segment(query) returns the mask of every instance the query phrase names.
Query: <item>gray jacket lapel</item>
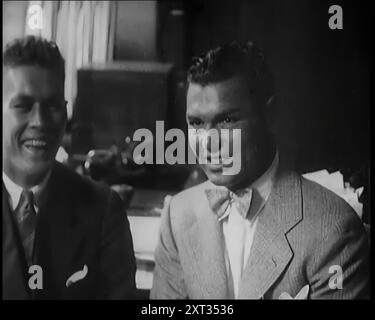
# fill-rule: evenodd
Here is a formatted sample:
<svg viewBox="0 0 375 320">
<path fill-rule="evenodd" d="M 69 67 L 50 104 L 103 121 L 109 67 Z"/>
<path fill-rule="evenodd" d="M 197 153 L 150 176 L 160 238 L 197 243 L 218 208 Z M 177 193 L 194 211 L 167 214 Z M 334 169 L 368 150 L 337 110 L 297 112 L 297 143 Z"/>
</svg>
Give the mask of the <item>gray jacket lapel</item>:
<svg viewBox="0 0 375 320">
<path fill-rule="evenodd" d="M 294 255 L 289 245 L 286 235 L 288 231 L 302 219 L 302 208 L 300 179 L 298 175 L 292 173 L 277 176 L 269 199 L 263 211 L 259 217 L 251 250 L 250 256 L 243 274 L 243 278 L 240 286 L 239 299 L 257 299 L 261 298 L 280 276 Z"/>
<path fill-rule="evenodd" d="M 224 239 L 221 227 L 215 215 L 208 206 L 207 201 L 203 200 L 198 214 L 196 222 L 186 233 L 186 240 L 188 244 L 188 251 L 190 251 L 195 276 L 199 282 L 203 299 L 226 299 L 228 295 L 227 275 L 226 272 L 224 252 Z"/>
</svg>

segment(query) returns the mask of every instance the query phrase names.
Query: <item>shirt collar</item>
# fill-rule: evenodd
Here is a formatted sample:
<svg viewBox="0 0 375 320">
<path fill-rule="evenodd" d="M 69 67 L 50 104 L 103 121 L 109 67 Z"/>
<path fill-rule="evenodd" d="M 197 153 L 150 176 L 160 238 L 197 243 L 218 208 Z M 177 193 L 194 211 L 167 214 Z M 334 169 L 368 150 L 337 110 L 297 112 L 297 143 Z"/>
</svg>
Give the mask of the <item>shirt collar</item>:
<svg viewBox="0 0 375 320">
<path fill-rule="evenodd" d="M 3 182 L 8 193 L 9 194 L 11 210 L 15 210 L 20 200 L 20 197 L 23 190 L 23 188 L 14 182 L 6 175 L 4 171 L 3 172 Z M 37 213 L 38 211 L 41 197 L 44 190 L 48 182 L 51 172 L 51 170 L 46 176 L 41 183 L 33 187 L 29 190 L 33 192 L 35 200 L 35 209 Z"/>
</svg>

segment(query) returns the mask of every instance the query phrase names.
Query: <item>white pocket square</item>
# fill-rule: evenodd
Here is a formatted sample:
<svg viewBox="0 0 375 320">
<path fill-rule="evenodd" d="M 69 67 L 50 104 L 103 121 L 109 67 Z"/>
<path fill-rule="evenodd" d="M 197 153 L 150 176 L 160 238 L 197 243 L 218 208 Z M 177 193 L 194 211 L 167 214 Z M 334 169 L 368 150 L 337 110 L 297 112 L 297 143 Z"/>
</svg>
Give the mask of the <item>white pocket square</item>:
<svg viewBox="0 0 375 320">
<path fill-rule="evenodd" d="M 74 283 L 81 280 L 85 278 L 88 272 L 88 268 L 87 265 L 84 265 L 83 269 L 76 272 L 70 276 L 66 282 L 66 287 L 68 287 Z"/>
<path fill-rule="evenodd" d="M 308 297 L 309 289 L 310 289 L 309 285 L 305 285 L 294 298 L 289 294 L 287 292 L 283 292 L 279 297 L 279 299 L 284 300 L 306 300 Z"/>
</svg>

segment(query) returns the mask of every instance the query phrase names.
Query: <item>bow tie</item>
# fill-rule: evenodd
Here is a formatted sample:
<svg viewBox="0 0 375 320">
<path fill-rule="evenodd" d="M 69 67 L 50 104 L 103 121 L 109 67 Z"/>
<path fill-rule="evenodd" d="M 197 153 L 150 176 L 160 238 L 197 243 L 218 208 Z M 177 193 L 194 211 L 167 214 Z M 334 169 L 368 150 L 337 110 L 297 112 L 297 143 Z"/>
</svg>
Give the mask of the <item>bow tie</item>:
<svg viewBox="0 0 375 320">
<path fill-rule="evenodd" d="M 247 188 L 239 191 L 233 192 L 225 188 L 214 188 L 205 190 L 208 201 L 211 208 L 218 216 L 218 220 L 225 218 L 225 214 L 228 207 L 232 202 L 236 206 L 238 211 L 244 219 L 246 218 L 249 210 L 252 197 L 252 189 Z"/>
</svg>

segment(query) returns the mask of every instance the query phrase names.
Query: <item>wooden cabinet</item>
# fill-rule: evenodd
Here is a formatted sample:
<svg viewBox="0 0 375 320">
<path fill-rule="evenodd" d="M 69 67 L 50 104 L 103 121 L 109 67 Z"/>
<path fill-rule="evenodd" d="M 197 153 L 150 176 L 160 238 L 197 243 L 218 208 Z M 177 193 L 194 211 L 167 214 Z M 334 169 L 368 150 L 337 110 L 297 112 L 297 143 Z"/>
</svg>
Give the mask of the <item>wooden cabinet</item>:
<svg viewBox="0 0 375 320">
<path fill-rule="evenodd" d="M 75 128 L 72 139 L 72 149 L 74 153 L 85 153 L 94 148 L 109 148 L 112 144 L 121 145 L 127 136 L 131 137 L 137 128 L 147 128 L 154 131 L 156 120 L 163 120 L 167 123 L 164 127 L 168 127 L 168 115 L 173 95 L 172 64 L 152 62 L 117 62 L 92 65 L 78 70 L 78 87 L 76 103 L 73 113 L 73 120 L 75 124 Z"/>
</svg>

